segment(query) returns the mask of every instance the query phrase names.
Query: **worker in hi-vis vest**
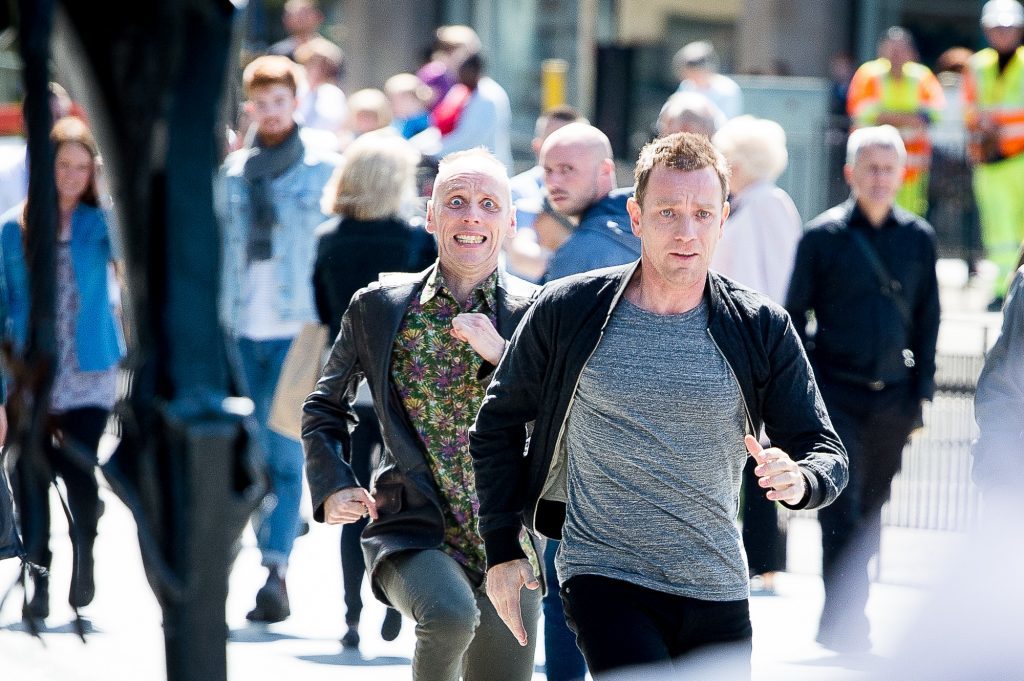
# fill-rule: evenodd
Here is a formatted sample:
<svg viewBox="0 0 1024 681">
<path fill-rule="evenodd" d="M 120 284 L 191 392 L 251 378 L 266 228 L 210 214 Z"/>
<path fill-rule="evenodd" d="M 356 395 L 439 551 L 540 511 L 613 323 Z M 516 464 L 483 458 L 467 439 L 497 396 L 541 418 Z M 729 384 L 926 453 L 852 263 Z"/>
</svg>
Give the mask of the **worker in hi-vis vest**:
<svg viewBox="0 0 1024 681">
<path fill-rule="evenodd" d="M 973 55 L 964 74 L 965 118 L 970 137 L 969 153 L 974 164 L 974 189 L 980 217 L 986 257 L 997 266 L 998 272 L 991 309 L 998 310 L 1001 306 L 1024 234 L 1024 48 L 1021 43 L 1024 32 L 1024 7 L 1016 0 L 991 0 L 983 6 L 981 22 L 989 46 Z"/>
<path fill-rule="evenodd" d="M 929 68 L 914 61 L 917 53 L 911 33 L 900 27 L 891 27 L 883 34 L 878 46 L 879 57 L 860 66 L 852 78 L 848 92 L 847 107 L 854 128 L 888 124 L 899 130 L 907 152 L 904 180 L 896 199 L 898 205 L 918 215 L 924 215 L 927 209 L 928 179 L 931 156 L 931 142 L 929 136 L 929 126 L 937 120 L 945 103 L 945 98 L 940 84 Z"/>
</svg>

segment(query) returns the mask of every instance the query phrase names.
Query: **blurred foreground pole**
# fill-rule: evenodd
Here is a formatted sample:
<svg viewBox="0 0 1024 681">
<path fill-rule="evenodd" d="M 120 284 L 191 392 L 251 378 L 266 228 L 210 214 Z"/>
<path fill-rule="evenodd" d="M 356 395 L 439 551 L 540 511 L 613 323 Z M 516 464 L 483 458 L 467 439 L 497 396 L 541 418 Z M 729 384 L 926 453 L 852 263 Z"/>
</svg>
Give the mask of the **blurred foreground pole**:
<svg viewBox="0 0 1024 681">
<path fill-rule="evenodd" d="M 54 18 L 54 55 L 58 71 L 67 75 L 72 90 L 84 104 L 104 155 L 105 176 L 114 197 L 126 271 L 126 314 L 132 384 L 126 403 L 119 407 L 123 438 L 103 474 L 135 515 L 147 576 L 163 610 L 168 681 L 227 679 L 225 603 L 233 546 L 264 490 L 261 476 L 248 457 L 243 415 L 230 407 L 227 363 L 216 311 L 219 270 L 219 230 L 213 214 L 212 181 L 217 165 L 218 112 L 230 49 L 234 7 L 228 0 L 100 0 L 89 2 L 58 1 L 55 17 L 37 10 L 52 6 L 49 1 L 23 0 L 19 29 L 25 37 Z M 26 52 L 26 74 L 45 72 L 45 49 Z M 34 163 L 31 170 L 51 173 L 52 163 Z"/>
</svg>

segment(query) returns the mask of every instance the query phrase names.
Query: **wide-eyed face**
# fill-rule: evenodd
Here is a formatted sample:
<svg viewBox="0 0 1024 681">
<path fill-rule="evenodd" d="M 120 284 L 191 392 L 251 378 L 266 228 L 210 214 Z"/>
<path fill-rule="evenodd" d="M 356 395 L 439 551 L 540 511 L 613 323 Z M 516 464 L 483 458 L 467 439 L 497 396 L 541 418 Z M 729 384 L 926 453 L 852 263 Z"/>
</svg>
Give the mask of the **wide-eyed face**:
<svg viewBox="0 0 1024 681">
<path fill-rule="evenodd" d="M 646 283 L 661 289 L 684 292 L 703 288 L 714 251 L 723 232 L 723 226 L 729 212 L 729 204 L 723 200 L 721 181 L 712 166 L 688 172 L 657 164 L 650 172 L 643 207 L 632 197 L 627 202 L 633 233 L 641 239 L 642 275 Z"/>
<path fill-rule="evenodd" d="M 904 175 L 904 165 L 900 163 L 898 152 L 891 147 L 879 146 L 870 146 L 860 149 L 853 166 L 844 166 L 844 174 L 854 196 L 863 207 L 868 209 L 883 210 L 891 207 L 902 184 Z"/>
<path fill-rule="evenodd" d="M 427 231 L 436 236 L 440 263 L 446 275 L 475 282 L 485 277 L 497 267 L 499 254 L 507 238 L 515 232 L 515 212 L 512 208 L 508 177 L 496 163 L 467 158 L 444 170 L 435 180 L 435 189 L 427 211 Z"/>
<path fill-rule="evenodd" d="M 93 157 L 85 146 L 76 142 L 64 142 L 58 147 L 55 157 L 55 180 L 58 197 L 61 203 L 78 202 L 85 193 L 93 179 L 95 164 Z"/>
<path fill-rule="evenodd" d="M 287 85 L 275 84 L 254 88 L 249 99 L 246 103 L 246 111 L 257 128 L 257 134 L 266 142 L 273 143 L 284 139 L 291 131 L 294 124 L 293 117 L 298 105 L 298 101 L 291 89 Z"/>
</svg>

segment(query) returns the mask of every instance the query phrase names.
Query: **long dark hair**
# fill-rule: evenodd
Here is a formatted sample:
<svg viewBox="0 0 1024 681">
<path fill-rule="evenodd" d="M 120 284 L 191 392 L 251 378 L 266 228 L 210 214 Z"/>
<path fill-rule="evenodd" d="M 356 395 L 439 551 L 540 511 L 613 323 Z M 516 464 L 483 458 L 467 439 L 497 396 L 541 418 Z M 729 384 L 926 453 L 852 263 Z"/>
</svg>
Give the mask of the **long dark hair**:
<svg viewBox="0 0 1024 681">
<path fill-rule="evenodd" d="M 93 160 L 93 164 L 90 181 L 79 201 L 94 207 L 99 206 L 99 198 L 97 186 L 97 176 L 99 151 L 93 135 L 86 123 L 79 118 L 72 116 L 68 116 L 58 119 L 51 130 L 50 139 L 56 153 L 62 145 L 74 143 L 80 145 L 88 151 Z M 28 213 L 28 202 L 26 201 L 22 217 L 22 227 L 25 228 L 25 220 Z"/>
</svg>

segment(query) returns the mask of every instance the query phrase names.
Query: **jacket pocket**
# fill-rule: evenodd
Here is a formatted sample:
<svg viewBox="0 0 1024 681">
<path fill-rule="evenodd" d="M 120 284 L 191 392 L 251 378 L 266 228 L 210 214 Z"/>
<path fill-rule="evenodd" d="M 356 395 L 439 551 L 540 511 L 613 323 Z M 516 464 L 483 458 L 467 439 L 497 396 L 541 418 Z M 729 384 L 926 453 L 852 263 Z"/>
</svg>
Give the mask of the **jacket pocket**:
<svg viewBox="0 0 1024 681">
<path fill-rule="evenodd" d="M 375 486 L 372 493 L 376 501 L 378 514 L 381 515 L 389 515 L 398 513 L 404 508 L 404 485 L 396 483 L 386 483 Z"/>
</svg>

